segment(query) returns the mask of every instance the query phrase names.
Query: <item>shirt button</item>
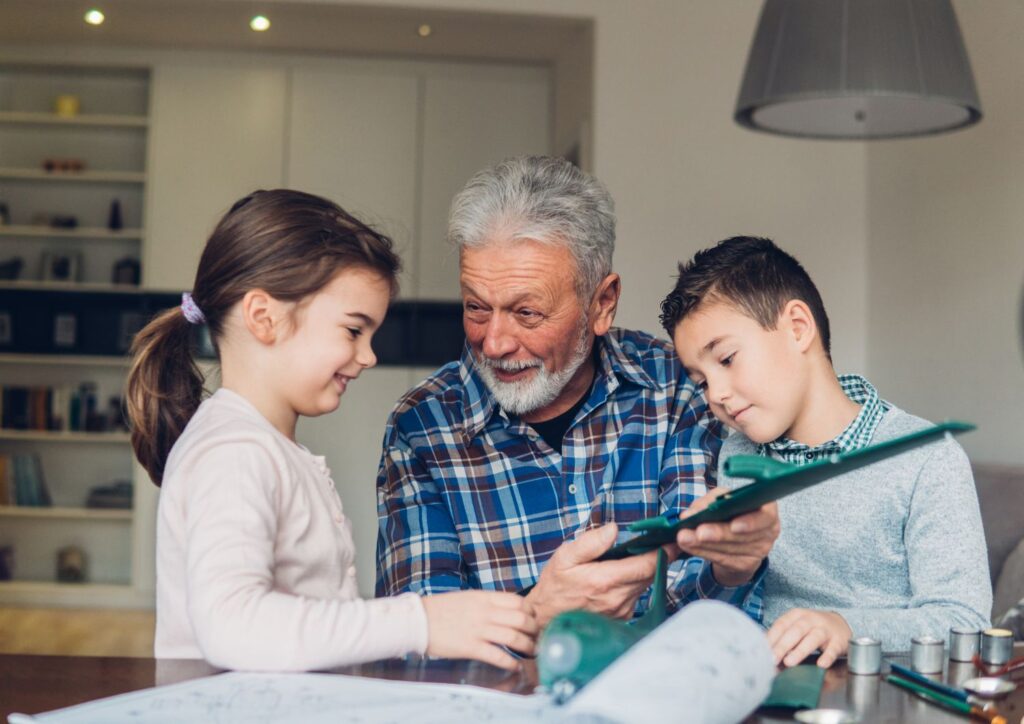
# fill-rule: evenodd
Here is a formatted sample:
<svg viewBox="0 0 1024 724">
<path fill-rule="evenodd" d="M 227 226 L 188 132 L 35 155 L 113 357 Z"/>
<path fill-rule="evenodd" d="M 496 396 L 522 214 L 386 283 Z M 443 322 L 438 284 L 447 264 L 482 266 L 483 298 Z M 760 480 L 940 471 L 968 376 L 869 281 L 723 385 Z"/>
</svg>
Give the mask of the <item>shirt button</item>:
<svg viewBox="0 0 1024 724">
<path fill-rule="evenodd" d="M 355 577 L 357 572 L 355 566 L 349 566 L 347 570 L 347 576 L 351 578 Z"/>
<path fill-rule="evenodd" d="M 340 525 L 343 521 L 343 516 L 339 513 L 335 513 L 334 516 L 334 520 Z"/>
<path fill-rule="evenodd" d="M 577 490 L 577 486 L 574 484 L 570 484 L 568 487 L 568 492 L 571 494 L 575 494 Z"/>
<path fill-rule="evenodd" d="M 809 452 L 805 453 L 805 458 L 808 460 L 812 460 L 814 457 L 814 453 L 812 452 Z"/>
</svg>

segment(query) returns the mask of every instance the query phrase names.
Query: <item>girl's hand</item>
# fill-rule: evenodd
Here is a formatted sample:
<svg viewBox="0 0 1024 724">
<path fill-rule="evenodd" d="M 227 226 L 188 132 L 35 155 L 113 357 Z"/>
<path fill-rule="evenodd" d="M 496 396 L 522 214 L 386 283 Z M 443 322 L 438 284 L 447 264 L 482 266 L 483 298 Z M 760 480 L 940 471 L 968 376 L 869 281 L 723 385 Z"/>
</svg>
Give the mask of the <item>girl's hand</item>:
<svg viewBox="0 0 1024 724">
<path fill-rule="evenodd" d="M 504 669 L 515 670 L 519 668 L 517 660 L 499 647 L 504 646 L 524 654 L 533 654 L 539 628 L 531 607 L 525 598 L 516 594 L 485 591 L 460 591 L 424 597 L 422 601 L 426 612 L 428 624 L 428 637 L 427 654 L 435 657 L 477 659 Z"/>
<path fill-rule="evenodd" d="M 829 668 L 839 656 L 847 652 L 849 640 L 853 634 L 850 627 L 842 616 L 834 612 L 803 609 L 791 609 L 777 619 L 768 632 L 768 637 L 777 664 L 781 663 L 787 667 L 796 666 L 817 649 L 821 650 L 822 654 L 816 662 L 819 667 Z"/>
</svg>

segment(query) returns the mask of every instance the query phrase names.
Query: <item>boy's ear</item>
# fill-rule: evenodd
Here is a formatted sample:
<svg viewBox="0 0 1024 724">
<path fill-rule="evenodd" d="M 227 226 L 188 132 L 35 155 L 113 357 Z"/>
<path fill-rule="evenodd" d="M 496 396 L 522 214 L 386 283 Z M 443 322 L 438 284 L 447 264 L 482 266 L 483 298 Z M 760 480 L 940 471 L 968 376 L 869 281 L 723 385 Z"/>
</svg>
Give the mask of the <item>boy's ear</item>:
<svg viewBox="0 0 1024 724">
<path fill-rule="evenodd" d="M 284 312 L 282 304 L 268 293 L 260 289 L 255 289 L 247 292 L 243 297 L 241 307 L 243 321 L 250 333 L 262 344 L 271 345 L 278 339 L 281 329 L 281 322 Z"/>
<path fill-rule="evenodd" d="M 619 275 L 612 272 L 601 281 L 593 297 L 589 316 L 591 320 L 591 328 L 596 336 L 601 336 L 607 333 L 613 322 L 621 292 L 621 283 Z"/>
<path fill-rule="evenodd" d="M 804 353 L 811 349 L 813 344 L 818 337 L 818 332 L 813 314 L 805 302 L 795 299 L 788 302 L 780 315 L 780 328 L 787 331 L 800 352 Z"/>
</svg>

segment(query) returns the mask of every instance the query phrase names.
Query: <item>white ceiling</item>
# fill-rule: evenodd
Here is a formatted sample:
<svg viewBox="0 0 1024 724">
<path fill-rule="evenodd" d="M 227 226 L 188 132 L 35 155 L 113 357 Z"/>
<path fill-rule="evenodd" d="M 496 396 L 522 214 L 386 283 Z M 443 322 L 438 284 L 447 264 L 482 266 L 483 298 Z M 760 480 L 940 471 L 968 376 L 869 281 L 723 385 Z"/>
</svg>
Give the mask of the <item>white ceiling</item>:
<svg viewBox="0 0 1024 724">
<path fill-rule="evenodd" d="M 589 19 L 492 13 L 474 13 L 327 3 L 233 0 L 0 0 L 0 43 L 235 50 L 280 50 L 322 53 L 551 62 L 561 50 L 577 43 L 590 29 Z M 272 22 L 270 30 L 261 34 L 250 30 L 247 23 L 254 14 L 265 14 Z M 99 7 L 108 19 L 100 26 L 90 26 L 83 21 L 84 12 L 91 7 Z M 425 39 L 416 30 L 424 23 L 431 26 L 432 34 Z"/>
</svg>

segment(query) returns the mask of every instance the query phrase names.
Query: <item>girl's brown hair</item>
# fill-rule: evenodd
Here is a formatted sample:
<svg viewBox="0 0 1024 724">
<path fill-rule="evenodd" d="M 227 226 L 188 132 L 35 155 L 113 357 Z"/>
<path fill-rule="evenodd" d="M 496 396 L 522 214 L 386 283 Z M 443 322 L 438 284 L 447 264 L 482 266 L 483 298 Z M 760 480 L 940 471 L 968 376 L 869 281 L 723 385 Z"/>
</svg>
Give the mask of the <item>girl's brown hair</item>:
<svg viewBox="0 0 1024 724">
<path fill-rule="evenodd" d="M 400 263 L 389 238 L 377 232 L 326 199 L 298 191 L 281 189 L 254 192 L 236 202 L 215 228 L 204 248 L 191 294 L 203 314 L 217 355 L 228 312 L 250 290 L 261 289 L 280 301 L 299 302 L 323 288 L 343 268 L 360 268 L 375 272 L 389 282 L 394 297 Z M 194 331 L 178 306 L 156 316 L 133 340 L 125 397 L 134 452 L 156 485 L 160 485 L 169 451 L 198 407 L 204 394 L 203 377 L 194 359 Z"/>
</svg>

